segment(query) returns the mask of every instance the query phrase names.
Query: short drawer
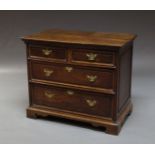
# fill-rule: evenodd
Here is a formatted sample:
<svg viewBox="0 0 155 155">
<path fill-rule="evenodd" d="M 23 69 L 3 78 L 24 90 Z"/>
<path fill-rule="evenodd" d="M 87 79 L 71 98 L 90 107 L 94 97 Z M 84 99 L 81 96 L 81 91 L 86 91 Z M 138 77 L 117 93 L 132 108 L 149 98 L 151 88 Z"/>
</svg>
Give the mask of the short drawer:
<svg viewBox="0 0 155 155">
<path fill-rule="evenodd" d="M 108 95 L 87 92 L 85 91 L 73 90 L 65 88 L 46 86 L 33 84 L 31 85 L 32 89 L 32 105 L 36 105 L 48 107 L 56 108 L 58 109 L 72 111 L 87 114 L 100 116 L 107 117 L 111 117 L 112 113 L 111 108 L 112 110 L 112 100 L 113 100 L 112 96 Z"/>
<path fill-rule="evenodd" d="M 32 61 L 31 64 L 31 70 L 30 68 L 32 79 L 46 80 L 48 82 L 52 81 L 57 82 L 64 83 L 87 86 L 92 87 L 102 88 L 107 89 L 113 89 L 114 86 L 113 85 L 114 74 L 112 70 L 104 69 L 100 70 L 95 68 L 96 69 L 91 69 L 86 67 L 82 67 L 70 65 L 65 65 L 53 63 L 49 63 L 34 61 Z"/>
<path fill-rule="evenodd" d="M 66 61 L 67 57 L 67 50 L 62 48 L 52 47 L 36 46 L 30 46 L 29 49 L 29 56 L 31 57 L 35 57 L 48 59 L 52 60 L 65 61 Z"/>
<path fill-rule="evenodd" d="M 72 62 L 75 63 L 82 63 L 94 65 L 98 65 L 102 66 L 100 65 L 107 66 L 115 66 L 115 64 L 114 53 L 110 51 L 97 51 L 93 50 L 79 49 L 73 49 L 72 52 Z"/>
</svg>

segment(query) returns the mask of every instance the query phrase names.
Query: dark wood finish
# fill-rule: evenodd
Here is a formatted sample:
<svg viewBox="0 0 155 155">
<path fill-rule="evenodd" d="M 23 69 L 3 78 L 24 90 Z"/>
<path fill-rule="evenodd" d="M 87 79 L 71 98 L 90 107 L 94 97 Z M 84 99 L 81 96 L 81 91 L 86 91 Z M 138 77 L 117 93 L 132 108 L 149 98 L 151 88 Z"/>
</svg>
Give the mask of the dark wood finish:
<svg viewBox="0 0 155 155">
<path fill-rule="evenodd" d="M 77 49 L 73 49 L 72 52 L 72 62 L 76 63 L 77 64 L 85 63 L 85 64 L 89 65 L 90 63 L 94 65 L 102 65 L 106 66 L 106 65 L 108 66 L 109 64 L 110 67 L 115 66 L 114 55 L 114 53 L 109 51 L 99 51 L 93 50 L 95 51 L 91 50 Z M 90 59 L 91 57 L 92 55 L 92 60 Z"/>
<path fill-rule="evenodd" d="M 69 65 L 65 65 L 53 63 L 42 62 L 36 61 L 32 61 L 31 64 L 31 78 L 34 79 L 45 80 L 51 82 L 69 83 L 71 84 L 88 86 L 100 88 L 109 89 L 114 89 L 113 87 L 114 75 L 113 71 L 105 69 L 99 70 L 101 69 L 92 68 L 94 69 L 83 67 Z M 48 72 L 53 72 L 48 76 L 46 75 Z"/>
<path fill-rule="evenodd" d="M 54 47 L 42 46 L 30 46 L 29 49 L 29 53 L 30 57 L 34 58 L 45 59 L 53 60 L 62 61 L 66 61 L 67 58 L 66 53 L 67 53 L 66 49 Z M 49 54 L 48 52 L 49 50 Z"/>
<path fill-rule="evenodd" d="M 101 126 L 106 128 L 106 132 L 110 134 L 118 134 L 126 118 L 132 112 L 131 95 L 131 74 L 133 41 L 136 36 L 131 34 L 114 33 L 92 32 L 65 31 L 63 30 L 49 30 L 40 33 L 24 37 L 23 39 L 27 46 L 28 72 L 29 86 L 30 106 L 27 110 L 27 116 L 31 118 L 37 118 L 37 116 L 53 116 L 62 117 L 68 119 L 90 123 L 94 126 Z"/>
<path fill-rule="evenodd" d="M 77 44 L 98 45 L 104 46 L 121 47 L 128 43 L 129 42 L 135 39 L 136 36 L 132 34 L 122 33 L 113 33 L 95 32 L 90 32 L 72 31 L 68 31 L 57 29 L 51 29 L 53 30 L 48 30 L 40 33 L 27 36 L 23 38 L 24 40 L 31 41 L 37 41 L 54 42 Z"/>
<path fill-rule="evenodd" d="M 47 86 L 37 85 L 32 84 L 31 86 L 32 92 L 32 105 L 38 105 L 47 107 L 51 107 L 59 109 L 71 111 L 76 112 L 104 117 L 108 117 L 111 118 L 112 110 L 111 112 L 112 106 L 112 102 L 113 96 L 109 95 L 104 95 L 101 93 L 93 93 L 85 91 L 82 91 L 71 89 L 56 87 L 51 87 Z"/>
<path fill-rule="evenodd" d="M 132 54 L 132 48 L 130 47 L 129 46 L 126 50 L 126 52 L 123 52 L 120 57 L 120 71 L 121 69 L 120 76 L 120 81 L 119 86 L 120 90 L 119 97 L 119 104 L 118 108 L 120 108 L 117 110 L 121 110 L 126 103 L 127 100 L 130 99 L 131 95 L 131 70 Z"/>
</svg>

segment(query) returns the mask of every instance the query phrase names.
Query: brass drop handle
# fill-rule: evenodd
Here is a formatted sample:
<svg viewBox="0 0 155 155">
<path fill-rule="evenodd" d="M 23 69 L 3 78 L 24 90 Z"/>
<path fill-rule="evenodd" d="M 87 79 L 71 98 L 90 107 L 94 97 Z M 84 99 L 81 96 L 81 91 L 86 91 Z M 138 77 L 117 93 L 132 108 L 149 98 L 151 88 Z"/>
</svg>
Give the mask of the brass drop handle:
<svg viewBox="0 0 155 155">
<path fill-rule="evenodd" d="M 86 76 L 90 83 L 91 82 L 95 82 L 97 78 L 97 76 L 95 75 L 88 75 Z"/>
<path fill-rule="evenodd" d="M 45 91 L 44 94 L 46 97 L 51 99 L 52 98 L 56 95 L 50 92 Z"/>
<path fill-rule="evenodd" d="M 88 106 L 93 107 L 97 104 L 97 101 L 95 100 L 86 99 L 86 104 L 87 102 Z"/>
<path fill-rule="evenodd" d="M 65 69 L 67 72 L 71 72 L 73 69 L 73 67 L 65 67 Z"/>
<path fill-rule="evenodd" d="M 52 52 L 52 50 L 46 49 L 42 49 L 43 54 L 46 56 L 50 55 Z"/>
<path fill-rule="evenodd" d="M 74 95 L 74 91 L 70 90 L 67 90 L 67 94 L 70 95 Z"/>
<path fill-rule="evenodd" d="M 46 68 L 43 70 L 46 77 L 52 76 L 51 75 L 54 71 Z"/>
<path fill-rule="evenodd" d="M 92 53 L 87 53 L 86 55 L 88 59 L 88 60 L 93 61 L 96 59 L 97 55 L 98 54 Z"/>
</svg>

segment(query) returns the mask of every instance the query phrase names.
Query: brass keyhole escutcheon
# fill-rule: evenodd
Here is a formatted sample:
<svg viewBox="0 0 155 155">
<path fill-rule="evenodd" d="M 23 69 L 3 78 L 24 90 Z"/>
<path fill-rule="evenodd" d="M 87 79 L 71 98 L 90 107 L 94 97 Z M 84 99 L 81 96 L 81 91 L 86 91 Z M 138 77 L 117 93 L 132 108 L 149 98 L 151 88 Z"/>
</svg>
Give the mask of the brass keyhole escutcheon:
<svg viewBox="0 0 155 155">
<path fill-rule="evenodd" d="M 65 66 L 65 70 L 68 72 L 71 72 L 73 69 L 73 67 L 68 67 L 70 66 L 66 67 Z"/>
<path fill-rule="evenodd" d="M 67 94 L 70 95 L 74 95 L 74 91 L 70 90 L 67 90 Z"/>
</svg>

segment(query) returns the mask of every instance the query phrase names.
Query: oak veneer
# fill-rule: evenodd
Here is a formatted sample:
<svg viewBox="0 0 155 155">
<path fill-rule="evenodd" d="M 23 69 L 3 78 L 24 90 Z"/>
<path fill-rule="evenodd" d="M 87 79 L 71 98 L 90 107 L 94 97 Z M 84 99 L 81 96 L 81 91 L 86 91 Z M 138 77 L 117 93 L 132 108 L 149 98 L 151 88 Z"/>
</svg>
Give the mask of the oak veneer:
<svg viewBox="0 0 155 155">
<path fill-rule="evenodd" d="M 102 126 L 106 128 L 106 132 L 110 134 L 118 134 L 125 120 L 126 116 L 130 114 L 132 110 L 132 105 L 130 100 L 131 96 L 131 79 L 132 61 L 133 41 L 137 36 L 132 34 L 118 33 L 88 32 L 69 31 L 54 29 L 27 36 L 22 38 L 26 44 L 27 49 L 28 71 L 30 105 L 27 111 L 27 116 L 31 118 L 35 118 L 38 116 L 53 116 L 90 123 L 95 126 Z"/>
</svg>

